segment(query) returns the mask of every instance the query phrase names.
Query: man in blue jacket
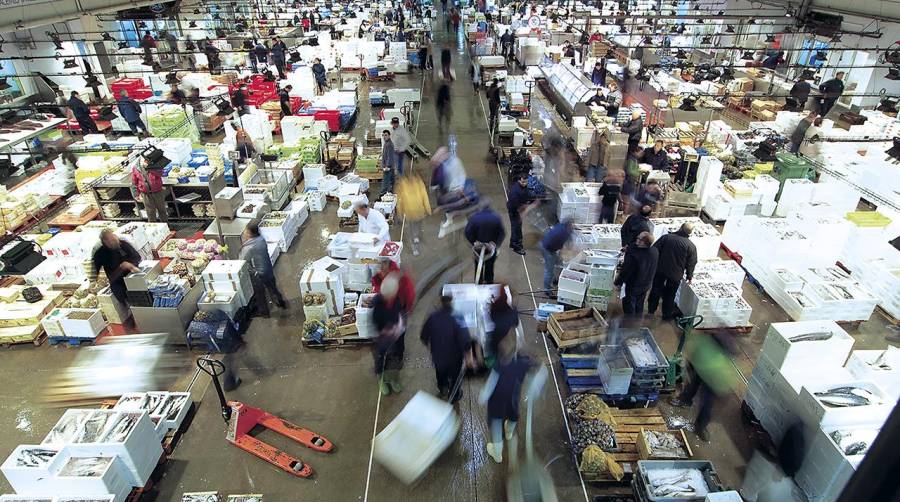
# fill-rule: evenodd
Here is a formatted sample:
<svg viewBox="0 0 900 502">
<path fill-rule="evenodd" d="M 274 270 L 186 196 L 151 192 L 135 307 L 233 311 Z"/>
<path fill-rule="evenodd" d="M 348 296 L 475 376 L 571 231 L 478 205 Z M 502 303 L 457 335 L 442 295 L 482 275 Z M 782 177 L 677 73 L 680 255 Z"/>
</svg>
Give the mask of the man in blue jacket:
<svg viewBox="0 0 900 502">
<path fill-rule="evenodd" d="M 482 274 L 478 284 L 494 284 L 494 266 L 499 248 L 505 239 L 505 231 L 501 219 L 498 214 L 487 205 L 470 216 L 464 232 L 466 238 L 473 247 L 473 251 L 480 254 L 481 248 L 485 249 Z"/>
<path fill-rule="evenodd" d="M 545 234 L 540 242 L 540 246 L 544 259 L 544 266 L 543 287 L 545 291 L 551 291 L 552 289 L 555 271 L 560 261 L 560 250 L 572 239 L 573 224 L 572 220 L 567 218 L 550 228 Z"/>
<path fill-rule="evenodd" d="M 436 374 L 437 385 L 441 396 L 449 398 L 451 403 L 457 402 L 462 396 L 461 386 L 456 386 L 463 376 L 463 363 L 466 362 L 471 368 L 473 359 L 471 351 L 471 340 L 468 330 L 459 323 L 453 315 L 452 296 L 441 296 L 441 308 L 430 315 L 423 326 L 420 337 L 421 341 L 429 346 Z"/>
<path fill-rule="evenodd" d="M 117 103 L 118 109 L 122 117 L 127 123 L 132 133 L 137 135 L 139 130 L 145 134 L 149 134 L 147 128 L 141 118 L 141 109 L 139 104 L 133 99 L 128 96 L 126 90 L 122 89 L 120 92 L 120 97 Z"/>
<path fill-rule="evenodd" d="M 523 243 L 522 226 L 522 215 L 532 207 L 533 199 L 527 187 L 527 176 L 521 173 L 510 186 L 508 196 L 507 206 L 511 229 L 510 247 L 516 253 L 522 255 L 526 254 Z"/>
<path fill-rule="evenodd" d="M 269 317 L 270 310 L 266 296 L 266 290 L 273 298 L 277 306 L 282 309 L 286 309 L 288 305 L 277 285 L 273 267 L 268 251 L 267 243 L 260 234 L 258 225 L 255 221 L 249 223 L 243 233 L 244 242 L 239 253 L 239 258 L 248 262 L 253 287 L 257 313 L 264 317 Z"/>
<path fill-rule="evenodd" d="M 284 71 L 286 64 L 286 55 L 287 49 L 286 44 L 276 37 L 272 37 L 272 45 L 271 52 L 273 64 L 277 67 L 280 79 L 286 79 Z"/>
</svg>

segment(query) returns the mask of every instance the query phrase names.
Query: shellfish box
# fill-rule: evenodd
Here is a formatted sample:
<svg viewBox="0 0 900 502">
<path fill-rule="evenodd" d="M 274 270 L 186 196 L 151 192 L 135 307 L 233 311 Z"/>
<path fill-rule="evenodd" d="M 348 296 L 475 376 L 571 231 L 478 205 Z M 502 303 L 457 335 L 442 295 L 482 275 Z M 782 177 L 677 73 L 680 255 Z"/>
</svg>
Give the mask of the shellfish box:
<svg viewBox="0 0 900 502">
<path fill-rule="evenodd" d="M 820 382 L 804 385 L 800 392 L 799 408 L 801 418 L 812 426 L 839 426 L 871 423 L 875 421 L 884 421 L 892 410 L 896 402 L 874 383 L 866 381 L 851 381 L 838 383 L 824 383 Z M 817 396 L 816 393 L 824 392 L 838 387 L 856 387 L 866 390 L 875 396 L 876 402 L 867 405 L 834 407 L 823 402 L 824 396 Z"/>
<path fill-rule="evenodd" d="M 102 315 L 101 311 L 98 307 L 97 309 L 65 309 L 65 311 L 58 319 L 59 325 L 66 337 L 77 338 L 93 339 L 106 328 L 107 324 Z"/>
</svg>

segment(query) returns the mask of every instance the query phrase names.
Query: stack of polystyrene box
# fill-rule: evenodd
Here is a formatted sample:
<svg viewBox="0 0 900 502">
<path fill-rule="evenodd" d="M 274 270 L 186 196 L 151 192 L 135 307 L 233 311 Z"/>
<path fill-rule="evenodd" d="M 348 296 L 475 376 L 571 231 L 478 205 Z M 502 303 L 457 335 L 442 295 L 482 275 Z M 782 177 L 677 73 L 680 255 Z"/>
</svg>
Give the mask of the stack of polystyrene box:
<svg viewBox="0 0 900 502">
<path fill-rule="evenodd" d="M 597 249 L 618 250 L 621 248 L 621 224 L 596 224 L 592 226 Z"/>
<path fill-rule="evenodd" d="M 900 398 L 900 349 L 890 346 L 885 350 L 858 350 L 851 352 L 845 367 L 856 379 L 871 381 L 875 383 L 894 399 Z"/>
<path fill-rule="evenodd" d="M 559 220 L 570 219 L 575 223 L 588 224 L 593 224 L 599 220 L 601 205 L 601 199 L 595 183 L 564 183 L 562 187 L 564 191 L 560 194 L 559 215 Z"/>
<path fill-rule="evenodd" d="M 737 262 L 730 260 L 713 259 L 711 260 L 702 260 L 698 261 L 695 267 L 693 280 L 697 281 L 712 280 L 730 283 L 739 286 L 741 285 L 746 274 Z"/>
<path fill-rule="evenodd" d="M 798 206 L 806 204 L 811 200 L 814 188 L 814 183 L 808 179 L 802 178 L 796 179 L 785 179 L 775 212 L 778 217 L 784 217 L 794 212 Z"/>
<path fill-rule="evenodd" d="M 805 282 L 802 292 L 818 304 L 820 310 L 818 317 L 827 319 L 840 320 L 868 320 L 874 310 L 877 300 L 867 289 L 858 283 L 841 269 L 835 266 L 807 268 L 801 271 L 801 276 Z"/>
<path fill-rule="evenodd" d="M 559 278 L 557 296 L 557 300 L 562 303 L 577 307 L 581 307 L 584 303 L 584 299 L 587 288 L 588 277 L 586 273 L 567 268 L 560 273 Z"/>
<path fill-rule="evenodd" d="M 677 301 L 680 310 L 686 315 L 703 315 L 703 322 L 698 326 L 703 328 L 722 327 L 739 327 L 748 326 L 752 309 L 742 297 L 740 287 L 728 282 L 722 282 L 713 280 L 705 281 L 694 280 L 690 284 L 682 283 Z"/>
<path fill-rule="evenodd" d="M 309 206 L 309 210 L 313 212 L 319 212 L 323 211 L 325 207 L 327 202 L 326 194 L 324 191 L 314 190 L 306 192 L 306 196 Z"/>
<path fill-rule="evenodd" d="M 242 307 L 246 307 L 253 296 L 253 288 L 250 276 L 249 267 L 245 260 L 216 260 L 209 263 L 200 275 L 206 292 L 223 293 L 227 295 L 234 295 L 233 299 L 229 299 L 222 303 L 222 310 L 229 311 L 235 302 Z M 216 302 L 206 302 L 209 309 L 216 308 Z"/>
<path fill-rule="evenodd" d="M 374 338 L 377 334 L 372 317 L 373 310 L 371 304 L 372 301 L 376 295 L 372 294 L 360 294 L 356 309 L 356 323 L 359 336 L 365 338 Z"/>
<path fill-rule="evenodd" d="M 74 456 L 117 456 L 125 466 L 124 475 L 131 486 L 140 487 L 145 486 L 162 453 L 160 442 L 147 412 L 121 412 L 113 410 L 100 410 L 68 409 L 44 440 L 41 446 L 64 447 Z"/>
<path fill-rule="evenodd" d="M 840 427 L 825 427 L 816 430 L 813 436 L 800 468 L 794 477 L 797 484 L 812 502 L 831 502 L 836 500 L 863 459 L 868 449 L 880 431 L 880 424 L 875 423 Z M 844 448 L 852 441 L 862 441 L 868 446 L 864 452 L 853 455 L 846 455 Z M 842 434 L 850 436 L 840 445 L 836 443 L 834 437 L 841 438 Z"/>
<path fill-rule="evenodd" d="M 342 315 L 344 308 L 344 288 L 343 281 L 339 273 L 322 270 L 311 267 L 308 267 L 301 272 L 299 283 L 301 296 L 310 293 L 319 293 L 324 294 L 326 301 L 326 311 L 328 316 Z"/>
<path fill-rule="evenodd" d="M 842 367 L 855 341 L 833 321 L 771 323 L 749 383 L 744 399 L 764 428 L 776 443 L 780 441 L 788 428 L 801 421 L 803 416 L 800 407 L 800 391 L 805 384 L 816 382 L 823 383 L 845 381 L 853 377 Z M 814 333 L 831 333 L 826 340 L 790 341 L 793 337 Z"/>
<path fill-rule="evenodd" d="M 693 223 L 693 230 L 689 238 L 691 242 L 695 244 L 698 259 L 703 260 L 709 260 L 717 258 L 721 242 L 721 236 L 718 230 L 714 226 L 704 222 L 698 218 L 694 217 L 676 218 L 650 218 L 651 232 L 656 240 L 668 233 L 678 231 L 684 223 Z"/>
<path fill-rule="evenodd" d="M 326 173 L 324 164 L 308 164 L 303 167 L 303 172 L 305 187 L 311 189 L 316 189 L 319 180 L 324 177 Z"/>
<path fill-rule="evenodd" d="M 168 432 L 178 430 L 191 407 L 190 394 L 185 392 L 169 392 L 159 391 L 155 392 L 126 393 L 119 399 L 113 409 L 125 412 L 138 412 L 145 411 L 150 414 L 150 418 L 161 442 Z"/>
<path fill-rule="evenodd" d="M 103 317 L 99 308 L 68 308 L 66 309 L 58 309 L 60 314 L 57 319 L 60 327 L 65 337 L 71 338 L 88 339 L 95 339 L 107 326 L 107 322 Z"/>
<path fill-rule="evenodd" d="M 287 252 L 299 230 L 299 213 L 280 211 L 271 211 L 264 216 L 260 223 L 260 233 L 267 242 L 271 242 L 278 243 L 282 252 Z"/>
</svg>

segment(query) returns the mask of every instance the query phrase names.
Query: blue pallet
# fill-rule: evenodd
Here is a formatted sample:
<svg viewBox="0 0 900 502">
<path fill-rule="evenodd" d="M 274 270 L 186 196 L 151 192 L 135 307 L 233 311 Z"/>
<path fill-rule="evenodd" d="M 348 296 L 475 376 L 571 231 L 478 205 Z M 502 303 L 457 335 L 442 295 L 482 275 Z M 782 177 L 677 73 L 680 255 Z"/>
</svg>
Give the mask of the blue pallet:
<svg viewBox="0 0 900 502">
<path fill-rule="evenodd" d="M 49 345 L 54 346 L 63 343 L 65 343 L 72 347 L 77 347 L 83 344 L 92 345 L 96 342 L 96 338 L 92 339 L 88 338 L 64 337 L 48 337 Z"/>
</svg>

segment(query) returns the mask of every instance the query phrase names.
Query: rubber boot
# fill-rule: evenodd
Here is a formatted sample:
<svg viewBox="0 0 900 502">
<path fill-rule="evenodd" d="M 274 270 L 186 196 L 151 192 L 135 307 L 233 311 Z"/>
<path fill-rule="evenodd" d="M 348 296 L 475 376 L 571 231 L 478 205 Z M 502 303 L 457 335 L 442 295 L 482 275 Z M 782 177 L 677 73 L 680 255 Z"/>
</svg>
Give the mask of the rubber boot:
<svg viewBox="0 0 900 502">
<path fill-rule="evenodd" d="M 507 441 L 512 440 L 515 436 L 516 422 L 506 421 L 505 420 L 504 425 L 505 437 Z"/>
<path fill-rule="evenodd" d="M 502 463 L 502 458 L 503 444 L 486 443 L 486 449 L 490 457 L 497 463 Z"/>
<path fill-rule="evenodd" d="M 384 374 L 385 376 L 385 380 L 390 389 L 391 393 L 398 393 L 402 392 L 402 387 L 399 381 L 399 370 L 386 370 Z"/>
<path fill-rule="evenodd" d="M 379 381 L 379 385 L 380 391 L 383 396 L 388 396 L 391 392 L 390 386 L 389 385 L 385 379 L 383 375 L 382 377 Z"/>
</svg>

